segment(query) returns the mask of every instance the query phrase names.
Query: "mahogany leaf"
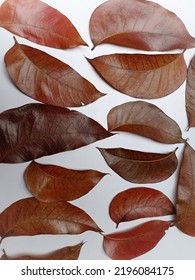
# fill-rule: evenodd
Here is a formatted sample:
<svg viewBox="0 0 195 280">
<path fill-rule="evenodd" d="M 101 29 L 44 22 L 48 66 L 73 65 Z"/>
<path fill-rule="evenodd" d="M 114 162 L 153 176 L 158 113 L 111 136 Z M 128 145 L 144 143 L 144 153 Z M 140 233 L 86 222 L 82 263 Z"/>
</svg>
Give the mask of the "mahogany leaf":
<svg viewBox="0 0 195 280">
<path fill-rule="evenodd" d="M 68 18 L 57 10 L 53 8 L 47 4 L 38 0 L 7 0 L 0 6 L 0 26 L 15 34 L 39 44 L 46 46 L 55 48 L 64 49 L 75 47 L 79 45 L 86 45 L 76 29 Z"/>
<path fill-rule="evenodd" d="M 79 243 L 79 244 L 73 246 L 69 246 L 59 249 L 55 251 L 54 252 L 39 256 L 33 256 L 27 255 L 14 258 L 12 257 L 7 256 L 7 254 L 5 253 L 1 256 L 0 260 L 77 260 L 79 257 L 80 252 L 83 245 L 83 243 Z"/>
<path fill-rule="evenodd" d="M 155 247 L 165 234 L 165 232 L 170 226 L 170 222 L 166 221 L 157 220 L 153 220 L 141 224 L 133 228 L 123 231 L 117 232 L 110 234 L 104 236 L 103 247 L 105 252 L 111 259 L 116 260 L 127 260 L 135 258 L 147 252 Z"/>
<path fill-rule="evenodd" d="M 110 168 L 127 181 L 135 183 L 156 183 L 164 180 L 170 177 L 175 171 L 177 167 L 178 163 L 177 158 L 175 154 L 175 150 L 169 153 L 163 153 L 165 154 L 157 153 L 150 153 L 132 150 L 121 148 L 112 148 L 106 149 L 102 148 L 98 148 Z"/>
<path fill-rule="evenodd" d="M 92 41 L 95 47 L 96 46 L 103 43 L 109 43 L 143 50 L 164 51 L 175 49 L 182 49 L 193 48 L 195 45 L 195 40 L 188 32 L 182 21 L 172 12 L 166 9 L 158 4 L 151 1 L 139 0 L 130 1 L 128 0 L 109 0 L 97 7 L 93 13 L 90 20 L 90 32 Z"/>
<path fill-rule="evenodd" d="M 168 95 L 178 89 L 186 79 L 187 69 L 186 65 L 183 54 L 160 54 L 156 55 L 136 54 L 113 54 L 100 56 L 92 59 L 88 59 L 100 76 L 114 88 L 127 95 L 132 97 L 145 99 L 160 98 Z"/>
<path fill-rule="evenodd" d="M 83 171 L 67 169 L 59 166 L 42 164 L 33 161 L 27 168 L 24 175 L 25 181 L 28 188 L 31 193 L 39 200 L 47 202 L 68 201 L 76 199 L 84 195 L 90 191 L 106 174 L 100 172 L 95 170 L 83 170 Z"/>
<path fill-rule="evenodd" d="M 134 133 L 142 136 L 147 137 L 159 142 L 169 144 L 179 143 L 184 141 L 181 136 L 181 132 L 180 128 L 176 122 L 164 113 L 161 109 L 154 105 L 143 101 L 136 101 L 134 102 L 128 102 L 117 106 L 111 109 L 107 117 L 108 127 L 109 131 L 124 131 Z"/>
<path fill-rule="evenodd" d="M 111 201 L 109 209 L 109 213 L 111 218 L 117 225 L 121 222 L 131 221 L 136 219 L 150 217 L 160 216 L 167 215 L 171 215 L 175 213 L 175 208 L 173 204 L 168 197 L 161 192 L 157 190 L 151 188 L 145 187 L 136 187 L 134 188 L 128 189 L 117 194 Z"/>
<path fill-rule="evenodd" d="M 103 96 L 89 81 L 85 79 L 78 73 L 68 65 L 42 51 L 25 45 L 19 44 L 15 39 L 15 44 L 6 54 L 4 59 L 7 70 L 13 82 L 17 87 L 21 91 L 28 96 L 44 103 L 58 106 L 75 107 L 88 104 Z"/>
<path fill-rule="evenodd" d="M 29 104 L 16 108 L 8 110 L 0 114 L 0 162 L 9 163 L 17 163 L 32 160 L 43 156 L 55 154 L 60 152 L 72 150 L 89 144 L 101 139 L 103 139 L 112 135 L 98 123 L 92 119 L 76 111 L 60 107 L 49 105 L 40 104 Z"/>
<path fill-rule="evenodd" d="M 39 201 L 34 198 L 24 198 L 14 203 L 4 210 L 0 215 L 0 235 L 2 239 L 9 236 L 30 236 L 42 234 L 79 234 L 89 230 L 97 232 L 101 232 L 101 230 L 92 219 L 88 214 L 81 209 L 67 202 L 54 202 L 48 203 Z"/>
<path fill-rule="evenodd" d="M 192 148 L 188 143 L 186 143 L 180 168 L 178 184 L 177 188 L 176 213 L 176 221 L 175 225 L 183 232 L 191 236 L 195 236 L 195 186 L 194 182 L 195 174 L 195 152 Z"/>
</svg>

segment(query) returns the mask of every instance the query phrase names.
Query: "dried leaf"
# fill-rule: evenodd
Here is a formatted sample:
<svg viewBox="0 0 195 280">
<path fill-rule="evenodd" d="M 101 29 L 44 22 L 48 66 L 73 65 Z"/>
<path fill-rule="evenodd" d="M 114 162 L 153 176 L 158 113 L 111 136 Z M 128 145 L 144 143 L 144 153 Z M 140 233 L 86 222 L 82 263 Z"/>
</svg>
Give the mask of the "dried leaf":
<svg viewBox="0 0 195 280">
<path fill-rule="evenodd" d="M 158 4 L 151 1 L 139 0 L 130 1 L 128 0 L 109 0 L 97 7 L 93 13 L 90 20 L 90 32 L 92 41 L 95 47 L 96 46 L 103 43 L 109 43 L 143 50 L 164 51 L 176 49 L 182 49 L 193 48 L 195 45 L 195 40 L 188 32 L 182 21 L 172 12 L 166 9 Z"/>
<path fill-rule="evenodd" d="M 0 162 L 9 163 L 15 163 L 28 161 L 40 157 L 74 149 L 87 145 L 101 139 L 111 136 L 112 134 L 107 131 L 98 123 L 92 119 L 76 111 L 60 107 L 49 105 L 40 104 L 29 104 L 0 113 Z"/>
<path fill-rule="evenodd" d="M 51 165 L 40 164 L 33 161 L 27 168 L 24 175 L 25 181 L 29 191 L 39 200 L 47 202 L 70 201 L 78 198 L 84 195 L 90 191 L 106 174 L 100 172 L 95 170 L 85 170 L 83 171 L 67 169 L 59 166 Z"/>
<path fill-rule="evenodd" d="M 75 107 L 88 104 L 103 96 L 89 81 L 85 79 L 78 73 L 68 65 L 42 51 L 25 45 L 22 45 L 15 41 L 15 45 L 7 52 L 4 59 L 7 70 L 13 82 L 17 87 L 21 91 L 28 96 L 44 103 L 58 106 Z"/>
<path fill-rule="evenodd" d="M 86 44 L 81 37 L 69 19 L 58 11 L 47 4 L 38 0 L 7 0 L 0 6 L 0 26 L 15 34 L 27 39 L 38 44 L 50 47 L 62 49 L 70 48 L 75 47 L 79 45 L 86 45 Z"/>
<path fill-rule="evenodd" d="M 2 239 L 9 236 L 30 236 L 42 234 L 79 234 L 89 230 L 97 232 L 101 232 L 101 230 L 92 219 L 88 214 L 81 209 L 67 202 L 53 202 L 49 203 L 41 202 L 33 198 L 26 198 L 15 202 L 3 211 L 0 215 L 0 235 Z"/>
<path fill-rule="evenodd" d="M 69 246 L 59 249 L 55 251 L 54 252 L 39 256 L 31 256 L 27 255 L 14 258 L 12 256 L 12 258 L 6 255 L 8 254 L 4 253 L 1 257 L 0 260 L 77 260 L 79 257 L 80 252 L 83 245 L 83 243 L 79 243 L 79 244 L 73 246 Z"/>
<path fill-rule="evenodd" d="M 136 101 L 134 102 L 128 102 L 118 106 L 112 108 L 107 117 L 108 127 L 109 131 L 123 131 L 137 134 L 154 140 L 163 143 L 169 144 L 180 143 L 184 142 L 181 136 L 181 132 L 180 128 L 176 122 L 168 116 L 160 109 L 156 106 L 152 104 L 142 101 Z"/>
<path fill-rule="evenodd" d="M 154 220 L 153 221 L 149 221 L 141 224 L 135 227 L 125 231 L 122 231 L 110 234 L 104 236 L 103 247 L 105 252 L 111 259 L 118 260 L 127 260 L 135 258 L 147 252 L 155 247 L 165 234 L 165 232 L 170 226 L 170 222 L 166 221 Z"/>
<path fill-rule="evenodd" d="M 131 221 L 136 219 L 150 217 L 160 216 L 167 215 L 171 215 L 175 213 L 175 208 L 173 204 L 168 197 L 161 192 L 157 190 L 151 188 L 145 187 L 136 187 L 134 188 L 128 189 L 117 194 L 111 201 L 109 209 L 109 213 L 111 218 L 117 225 L 121 222 Z"/>
<path fill-rule="evenodd" d="M 126 180 L 135 183 L 156 183 L 164 180 L 170 177 L 175 171 L 177 167 L 178 163 L 177 158 L 175 154 L 176 149 L 172 152 L 163 154 L 157 153 L 150 153 L 132 150 L 121 148 L 112 148 L 106 149 L 102 148 L 98 148 L 108 165 L 112 169 L 120 176 Z"/>
<path fill-rule="evenodd" d="M 145 99 L 160 98 L 168 95 L 178 89 L 185 81 L 187 73 L 187 69 L 183 54 L 160 54 L 156 55 L 136 54 L 114 54 L 101 56 L 88 60 L 93 66 L 100 76 L 110 85 L 117 90 L 127 95 L 132 97 Z"/>
<path fill-rule="evenodd" d="M 195 174 L 195 152 L 191 147 L 190 145 L 186 143 L 182 160 L 180 168 L 178 184 L 177 188 L 176 213 L 176 223 L 175 225 L 183 232 L 191 236 L 195 236 L 195 186 L 194 182 Z"/>
</svg>

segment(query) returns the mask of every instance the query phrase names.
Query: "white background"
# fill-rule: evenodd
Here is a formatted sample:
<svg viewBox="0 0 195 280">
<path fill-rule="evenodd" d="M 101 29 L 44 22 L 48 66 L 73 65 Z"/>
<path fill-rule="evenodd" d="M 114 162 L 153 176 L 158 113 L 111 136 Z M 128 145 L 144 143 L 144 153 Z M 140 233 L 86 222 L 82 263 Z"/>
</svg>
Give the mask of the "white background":
<svg viewBox="0 0 195 280">
<path fill-rule="evenodd" d="M 57 165 L 74 169 L 95 169 L 109 174 L 112 176 L 105 176 L 97 186 L 88 194 L 72 203 L 80 207 L 88 213 L 105 233 L 110 233 L 116 230 L 114 224 L 108 214 L 109 203 L 115 195 L 121 191 L 138 185 L 132 184 L 122 179 L 108 167 L 96 147 L 121 147 L 149 152 L 169 152 L 178 147 L 177 154 L 179 161 L 183 150 L 183 144 L 173 145 L 162 144 L 131 134 L 121 133 L 111 138 L 103 140 L 71 152 L 66 152 L 38 159 L 37 162 Z M 92 45 L 89 34 L 89 18 L 95 8 L 105 1 L 99 0 L 75 0 L 59 1 L 47 0 L 43 1 L 58 9 L 70 19 L 90 47 L 79 47 L 68 50 L 59 50 L 43 47 L 16 36 L 19 43 L 23 43 L 45 51 L 67 63 L 92 83 L 102 92 L 108 94 L 92 104 L 76 109 L 93 118 L 107 128 L 106 118 L 110 109 L 115 106 L 135 99 L 122 94 L 113 89 L 98 76 L 86 60 L 85 56 L 91 58 L 100 55 L 117 52 L 124 53 L 132 53 L 136 50 L 108 45 L 102 45 L 91 51 Z M 80 259 L 85 260 L 104 260 L 108 259 L 102 248 L 102 235 L 92 232 L 86 232 L 80 235 L 42 235 L 30 237 L 9 237 L 4 239 L 0 246 L 0 255 L 2 254 L 1 250 L 5 249 L 8 255 L 13 256 L 24 254 L 42 254 L 65 246 L 77 244 L 82 241 L 87 241 L 81 250 Z M 195 239 L 179 231 L 175 226 L 168 230 L 166 235 L 153 250 L 135 259 L 138 260 L 168 260 L 195 259 Z M 13 34 L 1 28 L 0 29 L 0 75 L 1 79 L 0 86 L 0 112 L 29 103 L 36 102 L 16 89 L 10 80 L 4 65 L 4 55 L 14 43 Z M 0 164 L 0 211 L 2 211 L 12 203 L 22 198 L 31 196 L 24 183 L 23 172 L 30 162 L 19 164 Z M 176 91 L 167 97 L 148 101 L 158 106 L 168 115 L 178 123 L 183 133 L 184 138 L 189 138 L 189 143 L 195 148 L 194 128 L 187 132 L 187 121 L 185 109 L 185 83 Z M 176 1 L 172 0 L 166 1 L 155 1 L 177 14 L 182 20 L 191 35 L 195 37 L 194 12 L 195 5 L 194 0 Z M 177 171 L 170 178 L 160 183 L 147 185 L 165 193 L 175 203 Z M 145 219 L 132 222 L 128 222 L 120 225 L 118 230 L 128 228 L 150 219 Z M 194 54 L 195 49 L 184 52 L 187 65 Z M 160 219 L 170 219 L 170 217 L 160 217 Z"/>
</svg>

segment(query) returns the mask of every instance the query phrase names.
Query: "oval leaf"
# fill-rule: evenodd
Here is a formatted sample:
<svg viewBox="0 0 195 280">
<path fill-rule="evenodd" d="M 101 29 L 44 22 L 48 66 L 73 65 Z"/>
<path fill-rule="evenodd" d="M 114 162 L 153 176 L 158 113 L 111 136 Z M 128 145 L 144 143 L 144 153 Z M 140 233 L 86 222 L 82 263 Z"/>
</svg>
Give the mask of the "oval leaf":
<svg viewBox="0 0 195 280">
<path fill-rule="evenodd" d="M 185 81 L 187 73 L 187 68 L 182 52 L 182 54 L 149 55 L 141 54 L 114 54 L 101 56 L 88 60 L 93 66 L 100 76 L 110 85 L 117 90 L 129 96 L 137 98 L 146 99 L 160 98 L 168 95 L 178 89 Z"/>
<path fill-rule="evenodd" d="M 47 202 L 68 201 L 76 199 L 84 195 L 90 191 L 106 174 L 104 174 L 95 170 L 87 170 L 81 171 L 68 169 L 61 167 L 53 165 L 46 165 L 37 163 L 33 161 L 27 168 L 24 175 L 25 181 L 29 191 L 39 200 Z"/>
<path fill-rule="evenodd" d="M 103 43 L 109 43 L 143 50 L 164 51 L 175 49 L 182 49 L 193 48 L 195 45 L 195 39 L 191 37 L 183 23 L 174 13 L 151 1 L 139 0 L 130 1 L 126 0 L 109 0 L 97 7 L 93 13 L 90 20 L 90 32 L 92 41 L 95 47 L 96 46 Z"/>
<path fill-rule="evenodd" d="M 47 104 L 65 107 L 80 106 L 88 104 L 103 96 L 91 83 L 84 78 L 68 65 L 40 50 L 25 45 L 21 45 L 16 42 L 15 45 L 7 52 L 4 59 L 7 70 L 13 82 L 23 93 L 32 98 Z"/>
<path fill-rule="evenodd" d="M 177 143 L 184 142 L 181 136 L 181 132 L 180 128 L 176 122 L 165 114 L 161 109 L 154 105 L 143 101 L 136 101 L 134 102 L 129 102 L 112 108 L 107 117 L 108 127 L 109 131 L 123 131 L 137 134 L 154 140 L 162 143 L 171 144 Z"/>
<path fill-rule="evenodd" d="M 38 44 L 46 46 L 55 48 L 64 49 L 75 47 L 79 45 L 86 45 L 86 44 L 81 37 L 69 19 L 58 11 L 47 4 L 38 0 L 7 0 L 0 6 L 0 26 L 8 30 L 13 33 L 29 40 Z"/>
<path fill-rule="evenodd" d="M 97 232 L 101 232 L 101 230 L 87 213 L 86 213 L 81 209 L 67 202 L 54 202 L 49 203 L 41 202 L 33 198 L 26 198 L 18 201 L 14 203 L 4 210 L 0 215 L 0 235 L 2 239 L 9 236 L 30 236 L 42 234 L 79 234 L 89 230 Z"/>
<path fill-rule="evenodd" d="M 191 147 L 190 145 L 186 143 L 182 160 L 180 168 L 178 184 L 177 188 L 176 211 L 176 223 L 175 225 L 183 232 L 191 236 L 195 236 L 195 186 L 194 182 L 195 174 L 195 152 Z"/>
<path fill-rule="evenodd" d="M 103 247 L 105 252 L 111 259 L 116 260 L 127 260 L 135 258 L 147 252 L 155 247 L 165 234 L 165 232 L 170 226 L 170 222 L 166 221 L 155 220 L 143 223 L 133 228 L 127 230 L 114 233 L 110 234 L 104 236 Z"/>
<path fill-rule="evenodd" d="M 114 197 L 110 204 L 109 213 L 111 218 L 117 225 L 121 222 L 131 221 L 136 219 L 150 217 L 160 216 L 167 215 L 171 215 L 175 213 L 175 208 L 173 204 L 168 197 L 161 192 L 157 190 L 151 188 L 143 187 L 135 187 L 137 188 L 132 188 L 121 192 Z"/>
<path fill-rule="evenodd" d="M 97 122 L 78 112 L 64 108 L 50 105 L 38 104 L 28 104 L 21 107 L 12 109 L 4 112 L 0 114 L 0 162 L 9 163 L 15 163 L 28 161 L 40 157 L 74 149 L 87 145 L 101 139 L 111 136 L 112 134 L 107 131 Z"/>
<path fill-rule="evenodd" d="M 164 154 L 156 153 L 150 153 L 131 150 L 120 148 L 113 148 L 109 149 L 99 148 L 99 150 L 110 168 L 114 170 L 117 174 L 126 180 L 130 182 L 137 183 L 156 183 L 164 180 L 170 177 L 175 171 L 177 167 L 178 163 L 175 153 L 176 150 L 172 152 Z"/>
</svg>

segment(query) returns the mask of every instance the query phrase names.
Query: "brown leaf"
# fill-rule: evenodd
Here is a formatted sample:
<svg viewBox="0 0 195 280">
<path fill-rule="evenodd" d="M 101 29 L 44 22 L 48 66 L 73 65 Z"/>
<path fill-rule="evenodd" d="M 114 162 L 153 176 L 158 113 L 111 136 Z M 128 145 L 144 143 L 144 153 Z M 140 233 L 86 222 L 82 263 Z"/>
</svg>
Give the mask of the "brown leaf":
<svg viewBox="0 0 195 280">
<path fill-rule="evenodd" d="M 112 134 L 107 131 L 98 123 L 92 119 L 76 111 L 60 107 L 50 105 L 38 104 L 29 104 L 6 111 L 0 114 L 0 162 L 9 163 L 15 163 L 29 161 L 43 156 L 55 154 L 60 152 L 72 150 L 89 144 L 101 139 L 111 136 Z"/>
<path fill-rule="evenodd" d="M 127 230 L 114 233 L 110 234 L 104 236 L 103 247 L 105 252 L 111 259 L 116 260 L 127 260 L 135 258 L 147 252 L 155 247 L 165 234 L 165 232 L 170 226 L 170 222 L 166 221 L 154 220 L 153 221 L 149 221 L 141 224 L 133 228 Z"/>
<path fill-rule="evenodd" d="M 42 234 L 79 234 L 89 230 L 97 232 L 101 232 L 101 230 L 92 219 L 88 214 L 81 209 L 67 202 L 53 202 L 49 203 L 41 202 L 33 198 L 26 198 L 15 202 L 3 211 L 0 215 L 0 235 L 2 239 L 9 236 L 30 236 Z"/>
<path fill-rule="evenodd" d="M 80 252 L 83 245 L 83 243 L 79 243 L 79 244 L 73 246 L 69 246 L 59 249 L 55 251 L 54 252 L 39 256 L 33 256 L 27 255 L 14 258 L 12 257 L 7 256 L 7 254 L 5 253 L 1 256 L 0 260 L 77 260 L 79 257 Z"/>
<path fill-rule="evenodd" d="M 195 45 L 195 39 L 191 37 L 183 23 L 174 13 L 166 9 L 158 4 L 151 1 L 139 0 L 130 1 L 128 0 L 109 0 L 97 7 L 93 13 L 90 20 L 90 32 L 92 41 L 95 47 L 96 46 L 103 43 L 109 43 L 143 50 L 164 51 L 175 49 L 182 49 L 193 48 Z"/>
<path fill-rule="evenodd" d="M 171 215 L 175 213 L 175 208 L 173 204 L 168 197 L 161 192 L 157 190 L 151 188 L 145 187 L 136 187 L 134 188 L 128 189 L 117 194 L 111 201 L 109 209 L 109 213 L 111 218 L 117 225 L 121 222 L 131 221 L 136 219 L 150 217 L 160 216 L 167 215 Z"/>
<path fill-rule="evenodd" d="M 81 37 L 69 19 L 58 11 L 47 4 L 38 0 L 7 0 L 0 6 L 0 26 L 15 34 L 34 42 L 45 46 L 62 49 L 70 48 L 75 47 L 79 45 L 86 45 L 86 44 Z"/>
<path fill-rule="evenodd" d="M 137 134 L 154 140 L 162 143 L 171 144 L 177 143 L 184 142 L 181 136 L 181 132 L 180 128 L 176 122 L 168 116 L 160 109 L 156 106 L 152 104 L 142 101 L 136 101 L 134 102 L 128 102 L 118 106 L 112 108 L 107 117 L 108 127 L 109 131 L 123 131 Z"/>
<path fill-rule="evenodd" d="M 4 59 L 7 70 L 13 82 L 18 89 L 28 96 L 44 103 L 64 107 L 75 107 L 89 104 L 90 103 L 103 96 L 89 81 L 84 78 L 68 65 L 42 51 L 25 45 L 22 45 L 15 41 L 15 45 L 7 52 Z"/>
<path fill-rule="evenodd" d="M 182 160 L 180 168 L 178 184 L 177 189 L 176 212 L 176 223 L 175 225 L 183 232 L 191 236 L 195 236 L 195 185 L 194 181 L 195 175 L 195 152 L 191 147 L 190 145 L 186 143 Z"/>
<path fill-rule="evenodd" d="M 78 198 L 84 195 L 90 191 L 106 174 L 100 172 L 95 170 L 85 170 L 83 171 L 68 169 L 59 166 L 40 164 L 33 161 L 27 168 L 24 175 L 25 181 L 29 191 L 39 200 L 47 202 L 70 201 Z"/>
<path fill-rule="evenodd" d="M 187 69 L 183 54 L 160 54 L 156 55 L 136 54 L 114 54 L 101 56 L 88 60 L 93 66 L 100 76 L 110 85 L 117 90 L 127 95 L 132 97 L 145 99 L 160 98 L 168 95 L 178 89 L 182 85 L 186 78 L 187 73 Z"/>
<path fill-rule="evenodd" d="M 110 149 L 98 148 L 110 168 L 114 170 L 117 174 L 126 180 L 135 183 L 156 183 L 164 180 L 170 177 L 175 171 L 178 165 L 178 161 L 175 154 L 176 149 L 172 152 L 163 154 L 157 153 L 150 153 L 132 150 L 121 148 L 108 148 Z"/>
</svg>

